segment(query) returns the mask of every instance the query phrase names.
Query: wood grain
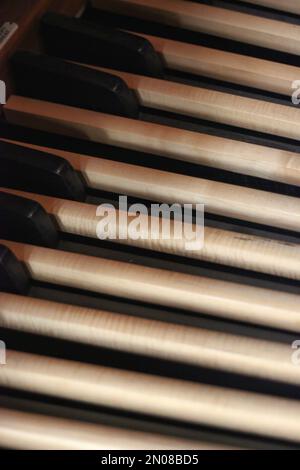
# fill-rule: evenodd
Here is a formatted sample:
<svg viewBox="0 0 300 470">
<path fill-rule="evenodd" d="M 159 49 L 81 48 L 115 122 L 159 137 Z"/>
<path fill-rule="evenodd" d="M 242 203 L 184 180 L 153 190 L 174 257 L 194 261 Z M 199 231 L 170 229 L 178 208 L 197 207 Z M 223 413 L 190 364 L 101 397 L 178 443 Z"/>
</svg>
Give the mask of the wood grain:
<svg viewBox="0 0 300 470">
<path fill-rule="evenodd" d="M 40 47 L 36 30 L 38 21 L 41 16 L 49 7 L 51 3 L 51 0 L 24 0 L 21 2 L 18 0 L 2 0 L 0 7 L 0 25 L 7 21 L 14 22 L 18 25 L 18 29 L 0 51 L 0 78 L 6 82 L 8 96 L 9 95 L 14 86 L 13 79 L 9 66 L 9 59 L 18 47 L 33 48 L 34 46 L 38 51 Z"/>
<path fill-rule="evenodd" d="M 189 241 L 184 232 L 181 239 L 175 237 L 174 223 L 170 221 L 170 238 L 161 235 L 162 225 L 157 218 L 153 219 L 146 215 L 140 215 L 141 227 L 146 229 L 141 231 L 140 238 L 136 239 L 130 236 L 129 226 L 132 218 L 116 210 L 116 217 L 111 219 L 112 233 L 116 234 L 116 238 L 109 238 L 114 242 L 133 246 L 145 249 L 226 265 L 288 278 L 300 280 L 300 244 L 285 243 L 275 240 L 236 232 L 232 232 L 209 227 L 204 228 L 204 245 L 199 240 L 199 247 L 192 250 L 187 248 Z M 97 215 L 97 206 L 10 189 L 0 188 L 0 191 L 7 192 L 37 201 L 55 220 L 60 231 L 73 234 L 97 239 L 103 235 L 103 230 L 99 231 L 98 224 L 104 217 Z M 151 223 L 158 227 L 156 239 L 151 233 Z M 189 233 L 196 233 L 196 227 L 192 224 Z M 122 238 L 122 233 L 129 233 L 129 238 Z"/>
<path fill-rule="evenodd" d="M 14 96 L 10 98 L 5 107 L 5 114 L 8 121 L 15 124 L 116 146 L 161 155 L 169 158 L 193 162 L 219 168 L 286 182 L 296 181 L 300 168 L 300 157 L 296 154 L 280 150 L 169 127 L 135 120 L 32 99 Z M 209 212 L 296 231 L 300 230 L 300 206 L 297 198 L 201 179 L 198 179 L 198 203 L 204 203 Z M 176 202 L 181 200 L 178 192 Z M 193 203 L 192 199 L 187 203 Z"/>
<path fill-rule="evenodd" d="M 170 25 L 174 27 L 187 29 L 224 38 L 298 55 L 300 52 L 300 26 L 275 20 L 243 13 L 237 11 L 215 7 L 203 4 L 188 2 L 181 0 L 149 0 L 111 0 L 108 2 L 105 0 L 92 0 L 92 6 L 98 8 Z"/>
<path fill-rule="evenodd" d="M 288 12 L 298 14 L 299 16 L 300 12 L 300 7 L 299 0 L 246 0 L 242 0 L 240 1 L 245 1 L 248 3 L 252 3 L 257 5 Z"/>
<path fill-rule="evenodd" d="M 147 77 L 90 65 L 80 64 L 87 67 L 117 75 L 124 80 L 128 87 L 134 90 L 142 106 L 178 113 L 198 118 L 238 127 L 294 139 L 300 140 L 300 109 L 296 107 L 290 107 L 274 103 L 216 91 L 199 87 L 195 87 L 174 82 Z"/>
<path fill-rule="evenodd" d="M 254 434 L 300 442 L 300 405 L 298 401 L 207 385 L 110 368 L 22 353 L 9 350 L 7 365 L 0 370 L 0 384 L 6 387 L 70 399 L 91 404 L 99 405 L 187 422 Z"/>
<path fill-rule="evenodd" d="M 173 127 L 107 114 L 19 96 L 11 96 L 4 108 L 6 119 L 11 123 L 71 136 L 134 150 L 149 152 L 169 158 L 201 164 L 227 170 L 287 183 L 300 185 L 300 159 L 299 154 L 282 150 L 248 143 Z"/>
<path fill-rule="evenodd" d="M 175 449 L 228 449 L 226 446 L 177 438 L 125 429 L 73 420 L 26 412 L 3 408 L 0 408 L 0 447 L 21 450 L 105 450 L 110 449 L 114 450 Z"/>
<path fill-rule="evenodd" d="M 263 379 L 268 379 L 298 385 L 300 384 L 300 368 L 295 366 L 290 359 L 293 351 L 290 346 L 257 339 L 184 326 L 175 324 L 140 318 L 136 315 L 138 307 L 132 316 L 75 306 L 51 302 L 33 298 L 13 295 L 0 292 L 0 326 L 6 328 L 29 333 L 48 336 L 115 350 L 144 355 L 217 370 L 231 372 Z"/>
<path fill-rule="evenodd" d="M 5 240 L 1 240 L 2 244 L 12 250 L 16 257 L 25 264 L 32 279 L 59 285 L 155 304 L 187 310 L 197 313 L 216 316 L 244 322 L 297 331 L 300 327 L 300 304 L 298 295 L 203 277 L 190 275 L 161 269 L 157 269 L 113 260 L 18 243 Z"/>
</svg>

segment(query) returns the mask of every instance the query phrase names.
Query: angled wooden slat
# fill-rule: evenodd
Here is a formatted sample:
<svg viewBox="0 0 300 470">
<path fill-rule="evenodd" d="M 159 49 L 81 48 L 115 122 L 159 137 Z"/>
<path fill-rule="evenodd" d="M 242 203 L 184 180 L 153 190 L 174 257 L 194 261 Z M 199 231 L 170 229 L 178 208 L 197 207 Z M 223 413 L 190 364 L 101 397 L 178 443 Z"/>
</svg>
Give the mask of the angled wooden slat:
<svg viewBox="0 0 300 470">
<path fill-rule="evenodd" d="M 5 240 L 1 240 L 1 244 L 8 247 L 20 261 L 24 263 L 31 277 L 36 280 L 134 300 L 172 307 L 224 318 L 285 329 L 299 331 L 300 308 L 298 295 L 203 277 L 191 275 L 102 258 L 18 243 Z"/>
<path fill-rule="evenodd" d="M 8 121 L 12 123 L 56 133 L 85 139 L 139 151 L 149 152 L 169 158 L 196 163 L 292 184 L 300 181 L 300 156 L 296 153 L 201 133 L 139 120 L 122 117 L 19 96 L 11 96 L 4 108 L 5 115 Z"/>
<path fill-rule="evenodd" d="M 239 54 L 181 42 L 139 33 L 142 36 L 149 40 L 160 55 L 168 68 L 229 82 L 240 85 L 260 89 L 279 94 L 286 95 L 291 97 L 294 91 L 293 82 L 298 80 L 299 74 L 299 69 L 298 67 L 256 58 Z"/>
<path fill-rule="evenodd" d="M 111 349 L 194 365 L 265 379 L 300 385 L 300 368 L 295 367 L 291 360 L 292 351 L 291 346 L 262 340 L 164 322 L 140 318 L 136 315 L 139 307 L 135 308 L 134 316 L 64 304 L 10 294 L 0 292 L 0 326 L 18 331 L 48 336 Z"/>
<path fill-rule="evenodd" d="M 193 441 L 161 435 L 135 431 L 98 424 L 86 423 L 79 421 L 14 410 L 0 407 L 0 443 L 1 447 L 19 450 L 101 450 L 114 449 L 119 450 L 142 449 L 227 449 L 226 446 L 209 443 Z"/>
<path fill-rule="evenodd" d="M 199 87 L 195 87 L 175 82 L 147 77 L 85 64 L 80 65 L 117 75 L 124 80 L 130 89 L 134 90 L 142 106 L 168 111 L 243 128 L 298 140 L 300 136 L 300 108 L 292 107 L 281 105 L 271 102 L 240 96 Z"/>
<path fill-rule="evenodd" d="M 6 366 L 1 369 L 0 384 L 7 387 L 90 403 L 154 416 L 158 416 L 198 424 L 202 424 L 269 437 L 299 442 L 300 430 L 300 406 L 298 401 L 202 384 L 127 371 L 34 355 L 8 351 L 8 361 Z"/>
</svg>

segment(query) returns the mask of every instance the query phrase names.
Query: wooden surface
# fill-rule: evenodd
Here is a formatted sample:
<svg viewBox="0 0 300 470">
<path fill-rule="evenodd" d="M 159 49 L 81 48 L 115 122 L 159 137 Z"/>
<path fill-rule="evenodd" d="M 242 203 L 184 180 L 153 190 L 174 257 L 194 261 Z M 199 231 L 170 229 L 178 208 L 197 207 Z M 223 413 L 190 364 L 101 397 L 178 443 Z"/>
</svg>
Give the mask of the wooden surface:
<svg viewBox="0 0 300 470">
<path fill-rule="evenodd" d="M 299 155 L 277 149 L 270 148 L 160 125 L 81 109 L 17 96 L 12 96 L 4 107 L 7 122 L 46 131 L 140 151 L 156 154 L 173 159 L 177 159 L 284 182 L 294 182 L 300 175 L 300 162 Z M 198 179 L 198 203 L 204 203 L 209 212 L 296 231 L 300 231 L 300 206 L 297 198 L 206 180 Z"/>
<path fill-rule="evenodd" d="M 129 88 L 134 90 L 142 106 L 183 114 L 198 118 L 266 133 L 299 140 L 300 136 L 300 109 L 296 107 L 289 107 L 266 101 L 239 96 L 198 87 L 194 87 L 178 83 L 118 71 L 117 75 L 125 81 Z M 116 71 L 95 66 L 89 65 L 87 67 L 111 73 L 116 75 Z"/>
<path fill-rule="evenodd" d="M 10 97 L 4 108 L 6 118 L 9 122 L 52 132 L 81 138 L 134 150 L 152 153 L 171 158 L 209 166 L 291 184 L 300 185 L 300 159 L 298 154 L 282 150 L 201 133 L 144 121 L 126 118 L 33 99 L 14 95 Z"/>
<path fill-rule="evenodd" d="M 117 238 L 112 240 L 114 242 L 133 246 L 145 249 L 216 263 L 293 279 L 300 280 L 300 244 L 284 243 L 276 240 L 254 236 L 247 234 L 227 231 L 209 227 L 204 228 L 204 246 L 194 250 L 187 249 L 186 244 L 190 241 L 184 236 L 180 239 L 174 237 L 174 223 L 170 222 L 170 238 L 162 237 L 161 232 L 162 225 L 158 222 L 159 232 L 157 240 L 151 236 L 151 218 L 145 215 L 140 215 L 139 220 L 145 221 L 142 225 L 145 229 L 141 238 L 120 238 L 119 234 L 128 233 L 128 226 L 132 218 L 120 217 L 120 212 L 116 210 L 116 218 L 114 222 L 113 232 L 115 231 Z M 97 239 L 101 234 L 97 227 L 102 217 L 96 214 L 97 206 L 10 189 L 0 188 L 0 190 L 36 201 L 54 218 L 60 231 L 64 232 Z M 195 233 L 195 226 L 191 226 L 191 233 Z"/>
<path fill-rule="evenodd" d="M 213 386 L 110 368 L 22 353 L 9 350 L 7 365 L 1 368 L 0 385 L 12 388 L 54 396 L 97 405 L 110 407 L 197 424 L 202 424 L 274 438 L 289 439 L 295 442 L 300 442 L 300 405 L 298 401 Z"/>
<path fill-rule="evenodd" d="M 299 15 L 300 13 L 300 4 L 299 0 L 242 0 L 240 1 L 245 1 L 248 3 L 253 3 L 253 4 L 283 11 L 294 13 Z"/>
<path fill-rule="evenodd" d="M 295 331 L 300 331 L 300 307 L 298 295 L 203 277 L 184 274 L 162 269 L 158 269 L 102 258 L 89 256 L 58 250 L 44 248 L 5 240 L 1 240 L 1 244 L 9 248 L 20 261 L 24 263 L 32 279 L 50 283 L 144 302 L 187 310 L 197 313 L 216 316 L 239 321 Z"/>
<path fill-rule="evenodd" d="M 198 46 L 191 45 L 165 39 L 147 36 L 169 67 L 233 82 L 289 95 L 292 93 L 292 82 L 298 79 L 299 75 L 298 68 L 239 55 Z M 84 0 L 65 0 L 61 2 L 53 0 L 26 0 L 21 2 L 17 0 L 2 0 L 0 7 L 0 23 L 8 20 L 16 22 L 20 25 L 18 31 L 11 39 L 0 53 L 0 79 L 4 79 L 8 84 L 8 95 L 13 89 L 12 77 L 8 77 L 7 64 L 10 55 L 18 48 L 24 48 L 36 50 L 42 49 L 42 45 L 38 35 L 38 22 L 41 15 L 48 9 L 54 10 L 66 14 L 75 15 L 84 4 Z"/>
<path fill-rule="evenodd" d="M 299 55 L 300 51 L 300 26 L 235 11 L 182 0 L 130 0 L 91 0 L 91 4 L 96 7 L 106 10 L 124 14 L 165 24 L 180 28 L 187 29 L 229 39 L 289 53 Z"/>
<path fill-rule="evenodd" d="M 138 450 L 151 449 L 155 450 L 166 449 L 203 449 L 226 450 L 225 446 L 164 436 L 160 435 L 134 431 L 97 424 L 87 423 L 80 421 L 65 419 L 9 409 L 0 408 L 0 447 L 22 450 L 105 450 L 109 449 L 116 450 Z"/>
<path fill-rule="evenodd" d="M 299 68 L 297 67 L 255 58 L 238 54 L 186 43 L 171 40 L 143 34 L 139 34 L 149 40 L 160 55 L 168 68 L 208 77 L 237 84 L 256 88 L 289 96 L 293 93 L 292 85 L 293 81 L 298 80 L 299 74 Z"/>
<path fill-rule="evenodd" d="M 18 331 L 53 337 L 110 349 L 144 355 L 161 359 L 175 361 L 196 366 L 205 367 L 259 378 L 300 385 L 300 368 L 295 366 L 291 360 L 292 350 L 290 346 L 257 339 L 179 325 L 110 312 L 57 303 L 26 297 L 22 297 L 11 294 L 0 293 L 0 326 Z"/>
<path fill-rule="evenodd" d="M 80 9 L 85 4 L 85 0 L 1 0 L 0 5 L 0 26 L 6 21 L 18 23 L 18 29 L 6 44 L 0 51 L 0 79 L 5 81 L 7 85 L 8 95 L 13 91 L 14 86 L 12 77 L 9 68 L 9 59 L 14 52 L 18 49 L 42 50 L 42 42 L 39 35 L 38 29 L 38 25 L 40 18 L 45 12 L 50 10 L 74 16 Z"/>
</svg>

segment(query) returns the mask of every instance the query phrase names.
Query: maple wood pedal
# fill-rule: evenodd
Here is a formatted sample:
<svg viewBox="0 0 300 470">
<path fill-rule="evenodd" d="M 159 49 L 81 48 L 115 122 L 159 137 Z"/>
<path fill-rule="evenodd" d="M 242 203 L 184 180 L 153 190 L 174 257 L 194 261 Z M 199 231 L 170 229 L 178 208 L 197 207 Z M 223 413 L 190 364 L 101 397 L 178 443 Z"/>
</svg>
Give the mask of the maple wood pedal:
<svg viewBox="0 0 300 470">
<path fill-rule="evenodd" d="M 257 16 L 247 14 L 236 11 L 184 0 L 164 0 L 163 4 L 160 0 L 111 0 L 108 2 L 105 0 L 91 0 L 92 7 L 129 15 L 149 19 L 177 27 L 188 29 L 255 45 L 295 54 L 299 54 L 300 50 L 300 26 Z"/>
</svg>

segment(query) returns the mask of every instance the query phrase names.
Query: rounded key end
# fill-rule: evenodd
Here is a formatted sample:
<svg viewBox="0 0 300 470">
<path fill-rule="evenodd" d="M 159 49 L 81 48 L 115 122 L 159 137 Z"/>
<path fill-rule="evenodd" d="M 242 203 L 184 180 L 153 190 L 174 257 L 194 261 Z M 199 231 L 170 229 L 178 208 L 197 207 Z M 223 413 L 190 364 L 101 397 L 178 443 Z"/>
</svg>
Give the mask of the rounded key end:
<svg viewBox="0 0 300 470">
<path fill-rule="evenodd" d="M 29 288 L 29 276 L 26 269 L 23 265 L 8 248 L 4 245 L 0 244 L 0 291 L 8 292 L 18 294 L 26 294 Z"/>
</svg>

